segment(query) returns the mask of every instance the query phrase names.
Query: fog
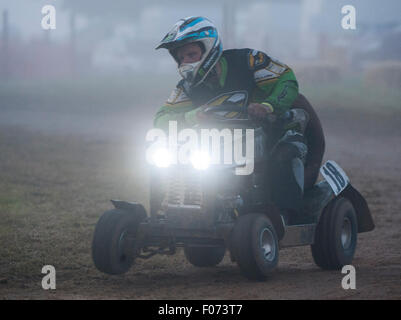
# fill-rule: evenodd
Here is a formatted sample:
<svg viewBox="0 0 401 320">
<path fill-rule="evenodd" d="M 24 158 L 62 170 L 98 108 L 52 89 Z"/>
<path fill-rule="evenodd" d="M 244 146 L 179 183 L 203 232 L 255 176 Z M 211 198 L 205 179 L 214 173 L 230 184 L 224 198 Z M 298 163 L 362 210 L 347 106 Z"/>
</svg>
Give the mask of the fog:
<svg viewBox="0 0 401 320">
<path fill-rule="evenodd" d="M 69 1 L 39 0 L 2 0 L 0 6 L 2 17 L 2 48 L 7 47 L 9 51 L 7 77 L 64 76 L 71 72 L 74 66 L 78 73 L 114 72 L 175 73 L 175 66 L 166 52 L 153 50 L 156 45 L 178 19 L 193 15 L 207 16 L 219 27 L 225 49 L 235 47 L 250 47 L 264 50 L 269 54 L 285 60 L 287 64 L 305 60 L 331 60 L 336 63 L 341 57 L 329 56 L 322 51 L 341 51 L 347 58 L 346 64 L 362 66 L 361 58 L 364 62 L 401 58 L 400 45 L 390 43 L 401 39 L 401 20 L 399 14 L 401 10 L 401 2 L 394 0 L 380 1 L 376 0 L 352 1 L 332 0 L 246 1 L 201 1 L 138 1 L 119 0 L 115 2 L 103 0 Z M 351 3 L 356 9 L 356 30 L 346 30 L 341 27 L 341 7 Z M 51 4 L 56 8 L 56 30 L 42 30 L 41 21 L 44 16 L 41 12 L 42 6 Z M 51 66 L 50 70 L 42 70 L 46 64 Z M 22 62 L 27 68 L 17 67 Z M 1 57 L 5 59 L 4 51 Z"/>
<path fill-rule="evenodd" d="M 401 234 L 400 230 L 401 148 L 401 0 L 266 0 L 262 1 L 206 0 L 0 0 L 0 244 L 0 299 L 116 299 L 183 300 L 358 299 L 399 299 L 401 295 Z M 148 260 L 135 259 L 135 265 L 126 275 L 112 276 L 99 273 L 92 260 L 92 243 L 95 226 L 103 212 L 112 208 L 109 199 L 136 201 L 144 205 L 149 213 L 149 178 L 152 167 L 146 160 L 146 134 L 153 125 L 154 115 L 170 95 L 180 77 L 174 60 L 165 49 L 154 49 L 177 20 L 189 16 L 204 16 L 216 23 L 225 49 L 246 47 L 261 50 L 291 67 L 298 81 L 300 91 L 310 101 L 322 124 L 325 140 L 324 160 L 334 160 L 343 168 L 355 188 L 366 198 L 376 226 L 375 232 L 358 235 L 358 247 L 353 264 L 357 271 L 357 290 L 344 290 L 345 276 L 339 272 L 318 270 L 308 247 L 280 250 L 280 267 L 266 282 L 249 282 L 231 262 L 228 252 L 218 267 L 197 269 L 188 262 L 180 247 L 174 257 L 154 257 Z M 125 239 L 136 240 L 136 236 L 120 223 L 106 217 L 110 230 L 114 227 L 119 250 L 126 247 Z M 344 217 L 343 231 L 351 227 L 352 208 L 331 202 L 325 210 L 334 220 L 335 214 Z M 57 268 L 57 290 L 43 290 L 41 285 L 50 278 L 41 271 L 45 264 Z M 352 5 L 355 10 L 355 25 L 348 13 L 342 13 L 342 7 Z M 352 195 L 354 205 L 359 201 L 358 221 L 365 210 L 363 201 Z M 191 179 L 185 189 L 189 199 L 195 196 L 190 187 L 198 179 Z M 159 251 L 175 244 L 174 231 Z M 55 7 L 55 20 L 48 17 L 47 5 Z M 200 175 L 204 181 L 213 178 L 213 174 Z M 245 193 L 247 197 L 259 193 L 261 189 Z M 316 152 L 308 144 L 308 155 Z M 225 206 L 222 215 L 232 210 Z M 218 184 L 231 183 L 223 178 Z M 165 236 L 170 229 L 161 227 Z M 55 29 L 46 29 L 53 21 Z M 328 237 L 321 246 L 329 246 Z M 348 197 L 354 192 L 348 187 Z"/>
<path fill-rule="evenodd" d="M 131 112 L 148 119 L 162 105 L 179 78 L 175 63 L 166 50 L 154 50 L 158 43 L 178 19 L 193 15 L 205 16 L 214 22 L 218 28 L 225 49 L 247 47 L 262 50 L 292 67 L 301 85 L 319 83 L 338 83 L 357 78 L 361 81 L 379 79 L 382 86 L 399 88 L 401 80 L 398 73 L 387 78 L 388 69 L 400 68 L 401 52 L 401 19 L 399 15 L 401 4 L 398 0 L 361 0 L 345 1 L 341 0 L 235 1 L 139 1 L 121 0 L 117 1 L 99 0 L 0 0 L 1 24 L 0 51 L 0 102 L 1 122 L 7 124 L 35 123 L 34 117 L 39 126 L 46 127 L 50 125 L 43 113 L 53 112 L 51 121 L 56 120 L 55 111 L 71 117 L 79 111 L 79 122 L 83 119 L 82 112 L 90 117 L 112 111 L 114 116 L 118 113 Z M 345 15 L 341 12 L 342 6 L 352 4 L 356 11 L 356 29 L 343 29 L 341 22 Z M 56 11 L 55 29 L 44 30 L 41 23 L 46 15 L 40 11 L 46 5 L 53 5 Z M 72 128 L 71 119 L 67 119 L 64 126 L 56 123 L 55 128 Z"/>
</svg>

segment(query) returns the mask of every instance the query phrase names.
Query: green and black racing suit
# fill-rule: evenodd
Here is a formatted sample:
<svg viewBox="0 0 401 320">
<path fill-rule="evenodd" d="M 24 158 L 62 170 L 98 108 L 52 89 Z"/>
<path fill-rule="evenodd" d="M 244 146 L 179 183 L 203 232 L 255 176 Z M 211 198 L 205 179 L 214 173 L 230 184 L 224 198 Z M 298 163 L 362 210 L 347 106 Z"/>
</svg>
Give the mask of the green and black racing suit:
<svg viewBox="0 0 401 320">
<path fill-rule="evenodd" d="M 191 127 L 198 123 L 196 114 L 201 106 L 211 99 L 221 94 L 238 90 L 247 91 L 250 103 L 268 103 L 272 108 L 274 114 L 280 117 L 290 109 L 298 95 L 298 83 L 292 69 L 285 64 L 260 51 L 246 48 L 247 49 L 233 49 L 224 51 L 219 61 L 221 69 L 219 77 L 215 73 L 207 77 L 203 83 L 194 88 L 187 87 L 184 80 L 180 81 L 165 104 L 160 108 L 155 117 L 154 122 L 155 127 L 167 130 L 169 121 L 177 121 L 179 128 Z M 272 163 L 275 170 L 270 170 L 274 188 L 272 196 L 277 205 L 281 208 L 291 211 L 298 211 L 302 204 L 303 190 L 303 170 L 307 149 L 302 133 L 295 130 L 288 130 L 281 128 Z"/>
</svg>

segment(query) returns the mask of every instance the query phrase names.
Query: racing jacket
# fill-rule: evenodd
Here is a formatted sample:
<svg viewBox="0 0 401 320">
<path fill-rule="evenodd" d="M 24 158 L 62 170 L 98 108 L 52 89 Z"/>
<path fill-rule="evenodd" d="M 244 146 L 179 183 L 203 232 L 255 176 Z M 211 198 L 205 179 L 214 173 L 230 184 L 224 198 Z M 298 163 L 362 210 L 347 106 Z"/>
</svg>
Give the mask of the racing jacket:
<svg viewBox="0 0 401 320">
<path fill-rule="evenodd" d="M 194 88 L 189 88 L 184 80 L 180 81 L 164 105 L 159 110 L 156 114 L 154 120 L 154 126 L 163 129 L 167 129 L 169 121 L 177 121 L 179 128 L 190 127 L 197 123 L 197 119 L 196 114 L 200 106 L 215 97 L 221 94 L 238 90 L 248 91 L 249 103 L 269 103 L 273 108 L 273 113 L 279 116 L 291 108 L 292 104 L 298 95 L 298 84 L 292 69 L 285 64 L 269 56 L 263 52 L 256 50 L 246 48 L 244 49 L 236 49 L 224 50 L 219 61 L 221 68 L 221 72 L 219 78 L 208 75 L 204 82 Z"/>
</svg>

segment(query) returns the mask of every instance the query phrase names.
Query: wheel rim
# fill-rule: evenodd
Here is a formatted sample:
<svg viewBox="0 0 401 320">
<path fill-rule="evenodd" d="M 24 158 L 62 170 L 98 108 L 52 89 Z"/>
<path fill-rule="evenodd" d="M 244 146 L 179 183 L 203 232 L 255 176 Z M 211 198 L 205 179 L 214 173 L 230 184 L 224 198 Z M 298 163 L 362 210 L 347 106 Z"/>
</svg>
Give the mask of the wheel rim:
<svg viewBox="0 0 401 320">
<path fill-rule="evenodd" d="M 273 261 L 275 257 L 276 251 L 274 236 L 272 232 L 268 228 L 264 228 L 261 233 L 260 236 L 260 247 L 261 247 L 264 259 L 268 261 Z"/>
<path fill-rule="evenodd" d="M 341 234 L 341 242 L 344 249 L 348 249 L 351 245 L 352 235 L 352 224 L 349 218 L 347 217 L 345 217 L 343 221 L 342 229 Z"/>
</svg>

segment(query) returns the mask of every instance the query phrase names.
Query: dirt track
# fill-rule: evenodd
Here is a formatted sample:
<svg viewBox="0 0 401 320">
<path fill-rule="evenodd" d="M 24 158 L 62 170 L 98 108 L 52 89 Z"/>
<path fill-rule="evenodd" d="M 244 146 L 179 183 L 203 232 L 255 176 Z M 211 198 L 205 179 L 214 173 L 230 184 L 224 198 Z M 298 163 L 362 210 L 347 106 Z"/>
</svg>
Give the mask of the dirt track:
<svg viewBox="0 0 401 320">
<path fill-rule="evenodd" d="M 378 116 L 351 111 L 322 109 L 318 111 L 323 123 L 327 142 L 325 159 L 334 159 L 347 171 L 353 185 L 367 198 L 376 226 L 375 231 L 359 235 L 357 251 L 353 264 L 356 269 L 356 290 L 343 290 L 341 286 L 342 274 L 338 271 L 323 271 L 314 265 L 309 247 L 293 248 L 281 251 L 278 269 L 267 282 L 250 282 L 241 276 L 238 267 L 229 261 L 228 254 L 217 268 L 198 269 L 186 262 L 181 251 L 175 257 L 158 257 L 137 263 L 127 274 L 120 276 L 109 276 L 99 273 L 90 260 L 90 243 L 94 226 L 100 214 L 111 207 L 106 200 L 114 197 L 128 199 L 146 199 L 146 186 L 141 185 L 141 174 L 134 174 L 130 161 L 141 158 L 127 137 L 132 130 L 128 121 L 116 121 L 106 129 L 118 133 L 111 139 L 91 120 L 96 130 L 70 134 L 55 129 L 62 127 L 61 122 L 71 119 L 57 120 L 52 131 L 39 127 L 23 128 L 18 121 L 7 127 L 3 118 L 0 130 L 0 171 L 1 191 L 14 199 L 22 199 L 22 204 L 4 206 L 7 219 L 1 222 L 3 247 L 0 251 L 0 297 L 8 299 L 257 299 L 401 299 L 401 200 L 399 193 L 401 186 L 401 114 Z M 41 289 L 41 266 L 52 263 L 57 269 L 57 290 L 45 291 Z M 122 132 L 124 139 L 116 139 Z"/>
</svg>

